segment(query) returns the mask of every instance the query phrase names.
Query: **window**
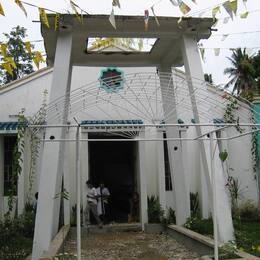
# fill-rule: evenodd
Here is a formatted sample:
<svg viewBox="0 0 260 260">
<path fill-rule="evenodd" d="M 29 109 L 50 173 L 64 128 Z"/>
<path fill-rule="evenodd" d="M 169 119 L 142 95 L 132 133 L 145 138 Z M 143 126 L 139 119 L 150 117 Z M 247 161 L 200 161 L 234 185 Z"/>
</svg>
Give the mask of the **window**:
<svg viewBox="0 0 260 260">
<path fill-rule="evenodd" d="M 172 189 L 172 184 L 170 168 L 169 158 L 168 151 L 167 142 L 165 139 L 164 144 L 164 157 L 165 173 L 165 187 L 166 191 L 171 191 Z M 166 138 L 166 134 L 165 131 L 163 134 L 163 138 L 166 139 L 167 137 Z"/>
<path fill-rule="evenodd" d="M 13 154 L 15 146 L 17 141 L 17 137 L 15 136 L 5 136 L 4 139 L 4 196 L 8 196 L 9 191 L 12 186 L 13 164 Z M 15 182 L 15 186 L 17 186 L 17 182 Z"/>
</svg>

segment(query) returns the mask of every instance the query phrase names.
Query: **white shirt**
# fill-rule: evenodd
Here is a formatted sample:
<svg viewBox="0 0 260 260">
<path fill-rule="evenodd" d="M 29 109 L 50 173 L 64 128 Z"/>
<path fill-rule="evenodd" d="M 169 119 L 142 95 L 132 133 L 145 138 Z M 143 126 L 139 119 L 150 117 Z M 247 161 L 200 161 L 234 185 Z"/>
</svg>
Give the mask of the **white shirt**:
<svg viewBox="0 0 260 260">
<path fill-rule="evenodd" d="M 102 190 L 102 195 L 104 196 L 103 199 L 103 204 L 105 203 L 108 203 L 107 197 L 111 195 L 110 194 L 109 190 L 105 187 L 103 187 Z M 99 196 L 98 201 L 97 207 L 98 215 L 102 215 L 102 209 L 101 196 L 100 198 Z M 97 191 L 97 195 L 100 196 L 101 194 L 100 187 L 99 187 L 95 190 Z M 103 214 L 105 214 L 105 210 L 104 205 L 103 206 L 103 212 L 104 210 Z"/>
<path fill-rule="evenodd" d="M 97 194 L 97 190 L 93 187 L 91 188 L 87 188 L 87 201 L 89 202 L 93 202 L 91 203 L 97 204 L 97 198 L 96 200 Z"/>
</svg>

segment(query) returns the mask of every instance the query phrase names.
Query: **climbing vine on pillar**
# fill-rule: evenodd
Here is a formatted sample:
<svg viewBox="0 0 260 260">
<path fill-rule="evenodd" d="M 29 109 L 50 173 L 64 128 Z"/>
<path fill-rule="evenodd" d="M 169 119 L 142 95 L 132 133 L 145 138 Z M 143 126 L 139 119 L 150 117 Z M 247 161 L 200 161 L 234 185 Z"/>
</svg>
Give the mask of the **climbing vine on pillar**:
<svg viewBox="0 0 260 260">
<path fill-rule="evenodd" d="M 31 195 L 33 184 L 35 179 L 37 167 L 37 160 L 39 156 L 40 140 L 41 133 L 42 129 L 36 128 L 31 128 L 27 126 L 32 125 L 42 125 L 45 123 L 46 115 L 46 111 L 47 91 L 45 90 L 42 104 L 37 114 L 33 117 L 26 117 L 24 108 L 18 115 L 17 139 L 13 154 L 13 169 L 11 183 L 11 188 L 9 189 L 8 200 L 8 216 L 12 212 L 17 188 L 18 179 L 22 172 L 22 166 L 24 162 L 23 157 L 25 150 L 25 139 L 29 140 L 30 147 L 29 170 L 29 177 L 28 175 L 29 183 L 29 190 L 27 200 L 30 201 L 32 194 Z"/>
<path fill-rule="evenodd" d="M 226 106 L 226 108 L 224 114 L 224 119 L 225 123 L 236 124 L 238 124 L 235 126 L 236 130 L 240 133 L 242 133 L 245 131 L 239 125 L 239 117 L 235 115 L 235 112 L 239 109 L 239 105 L 237 99 L 236 99 L 232 97 L 228 97 L 229 102 Z"/>
</svg>

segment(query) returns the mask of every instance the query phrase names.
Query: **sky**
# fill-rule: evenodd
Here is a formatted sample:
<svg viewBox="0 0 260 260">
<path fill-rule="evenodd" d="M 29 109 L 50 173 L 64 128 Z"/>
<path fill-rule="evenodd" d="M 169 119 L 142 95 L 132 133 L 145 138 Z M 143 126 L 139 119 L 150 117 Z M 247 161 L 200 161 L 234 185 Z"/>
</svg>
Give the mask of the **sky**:
<svg viewBox="0 0 260 260">
<path fill-rule="evenodd" d="M 254 55 L 260 48 L 260 0 L 248 0 L 245 7 L 243 0 L 238 0 L 238 7 L 237 16 L 224 25 L 224 18 L 230 15 L 221 7 L 221 13 L 216 16 L 219 20 L 215 28 L 217 31 L 212 33 L 212 35 L 208 40 L 204 40 L 199 43 L 205 48 L 204 62 L 202 61 L 204 72 L 212 74 L 213 80 L 215 84 L 225 84 L 228 80 L 228 76 L 223 74 L 224 69 L 230 66 L 228 59 L 232 53 L 229 48 L 246 47 L 249 54 Z M 0 41 L 6 40 L 2 33 L 9 33 L 13 27 L 19 25 L 27 28 L 28 40 L 33 41 L 42 39 L 40 31 L 39 14 L 38 9 L 24 4 L 28 14 L 27 19 L 19 7 L 14 2 L 14 0 L 0 0 L 6 16 L 0 16 Z M 170 0 L 120 0 L 121 8 L 114 7 L 115 15 L 144 15 L 144 10 L 148 9 L 152 17 L 152 12 L 150 8 L 154 5 L 154 10 L 157 16 L 181 16 L 181 13 L 177 7 L 173 6 Z M 112 7 L 112 0 L 98 0 L 94 1 L 78 0 L 73 1 L 84 10 L 91 14 L 110 14 Z M 219 0 L 197 0 L 197 5 L 190 0 L 183 1 L 191 7 L 190 15 L 197 17 L 202 15 L 202 17 L 210 17 L 212 8 L 218 4 L 226 2 Z M 69 0 L 27 0 L 24 2 L 63 13 L 72 12 L 69 2 Z M 34 42 L 35 49 L 44 52 L 43 42 Z M 247 19 L 241 19 L 239 15 L 247 10 L 249 13 Z M 215 56 L 214 52 L 214 48 L 220 48 L 220 52 L 219 56 Z M 228 35 L 224 41 L 223 35 Z"/>
</svg>

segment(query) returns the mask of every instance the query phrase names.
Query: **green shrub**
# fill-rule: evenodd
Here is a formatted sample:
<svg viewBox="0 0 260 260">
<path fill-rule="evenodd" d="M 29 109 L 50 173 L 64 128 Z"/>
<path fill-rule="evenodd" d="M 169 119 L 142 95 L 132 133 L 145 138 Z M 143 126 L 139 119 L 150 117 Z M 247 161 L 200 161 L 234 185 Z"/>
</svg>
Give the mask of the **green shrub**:
<svg viewBox="0 0 260 260">
<path fill-rule="evenodd" d="M 26 206 L 25 212 L 21 215 L 11 219 L 10 215 L 6 215 L 4 219 L 0 223 L 0 259 L 24 259 L 27 255 L 31 253 L 32 242 L 33 238 L 35 216 L 34 211 L 29 210 Z"/>
<path fill-rule="evenodd" d="M 163 219 L 164 213 L 164 212 L 160 204 L 159 199 L 158 197 L 152 196 L 150 197 L 148 197 L 148 222 L 151 223 L 161 223 Z"/>
<path fill-rule="evenodd" d="M 202 219 L 198 217 L 192 217 L 190 218 L 189 218 L 184 226 L 185 227 L 201 234 L 210 235 L 208 234 L 213 235 L 213 224 L 212 219 Z"/>
<path fill-rule="evenodd" d="M 191 215 L 194 216 L 199 216 L 200 212 L 199 201 L 199 196 L 198 192 L 194 193 L 190 193 L 190 205 Z"/>
<path fill-rule="evenodd" d="M 246 200 L 248 201 L 243 202 L 240 206 L 238 210 L 240 218 L 243 220 L 256 221 L 260 220 L 260 209 L 256 206 L 254 202 L 250 200 Z"/>
</svg>

